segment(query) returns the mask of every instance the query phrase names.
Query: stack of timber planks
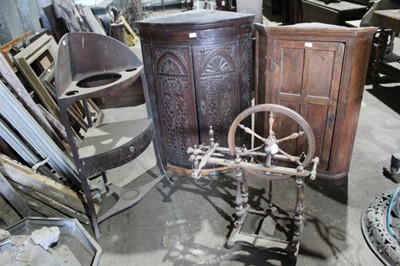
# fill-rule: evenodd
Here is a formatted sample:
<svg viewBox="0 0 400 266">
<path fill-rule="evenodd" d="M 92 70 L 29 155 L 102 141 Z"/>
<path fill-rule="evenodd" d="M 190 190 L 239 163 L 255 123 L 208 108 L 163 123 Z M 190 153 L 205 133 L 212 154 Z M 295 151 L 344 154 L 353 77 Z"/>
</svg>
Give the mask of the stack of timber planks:
<svg viewBox="0 0 400 266">
<path fill-rule="evenodd" d="M 10 188 L 6 192 L 7 187 L 0 182 L 0 192 L 3 196 L 8 195 L 7 199 L 10 204 L 19 213 L 21 217 L 33 216 L 56 217 L 68 217 L 75 218 L 85 224 L 89 224 L 89 220 L 87 216 L 84 204 L 85 200 L 82 194 L 76 192 L 70 188 L 47 177 L 42 175 L 0 153 L 0 175 L 4 177 L 15 191 L 14 202 L 10 197 Z M 18 199 L 22 199 L 28 207 L 28 211 L 20 201 L 18 204 Z M 96 210 L 99 211 L 99 206 L 96 206 Z"/>
</svg>

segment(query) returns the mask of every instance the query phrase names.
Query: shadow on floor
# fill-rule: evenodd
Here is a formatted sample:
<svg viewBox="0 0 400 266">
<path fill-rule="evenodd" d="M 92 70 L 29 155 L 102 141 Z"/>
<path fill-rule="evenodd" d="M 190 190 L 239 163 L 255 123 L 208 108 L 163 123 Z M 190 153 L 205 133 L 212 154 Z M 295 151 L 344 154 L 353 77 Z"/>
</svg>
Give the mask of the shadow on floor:
<svg viewBox="0 0 400 266">
<path fill-rule="evenodd" d="M 321 193 L 330 198 L 340 203 L 345 205 L 347 204 L 348 184 L 348 178 L 340 178 L 342 179 L 335 180 L 317 179 L 308 183 L 308 186 L 317 192 Z"/>
<path fill-rule="evenodd" d="M 139 261 L 142 257 L 161 262 L 165 265 L 296 265 L 295 261 L 281 252 L 270 252 L 237 242 L 232 248 L 226 248 L 226 241 L 232 230 L 235 217 L 235 197 L 236 183 L 233 173 L 225 174 L 211 178 L 207 177 L 196 182 L 188 176 L 170 173 L 175 183 L 171 188 L 161 182 L 137 205 L 107 220 L 100 224 L 101 237 L 100 242 L 104 252 L 108 254 L 103 261 L 106 266 L 114 257 L 127 258 L 135 253 L 135 261 Z M 346 183 L 332 183 L 328 185 L 324 182 L 313 182 L 307 184 L 306 191 L 305 227 L 304 234 L 300 247 L 300 257 L 305 257 L 322 262 L 346 248 L 345 228 L 347 213 L 343 207 L 345 203 Z M 296 197 L 296 182 L 292 179 L 284 181 L 278 181 L 274 183 L 273 203 L 280 207 L 283 211 L 292 215 L 295 207 Z M 249 203 L 253 209 L 264 210 L 268 204 L 268 186 L 264 180 L 249 179 Z M 129 187 L 153 177 L 149 175 L 149 171 L 136 180 L 126 186 Z M 327 219 L 326 210 L 335 213 L 336 219 Z M 155 260 L 154 256 L 160 257 Z"/>
<path fill-rule="evenodd" d="M 369 92 L 387 106 L 397 113 L 400 114 L 400 87 L 399 85 L 387 84 L 381 84 L 379 85 L 373 86 L 373 88 L 366 90 Z"/>
</svg>

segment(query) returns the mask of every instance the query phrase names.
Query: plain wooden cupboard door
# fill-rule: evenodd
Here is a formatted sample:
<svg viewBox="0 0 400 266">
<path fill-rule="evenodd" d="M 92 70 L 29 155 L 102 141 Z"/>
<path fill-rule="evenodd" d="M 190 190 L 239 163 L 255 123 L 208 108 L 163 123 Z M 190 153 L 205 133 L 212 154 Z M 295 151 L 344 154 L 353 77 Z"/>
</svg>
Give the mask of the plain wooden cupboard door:
<svg viewBox="0 0 400 266">
<path fill-rule="evenodd" d="M 294 110 L 304 117 L 312 127 L 316 140 L 316 156 L 320 157 L 321 161 L 319 169 L 327 170 L 329 165 L 329 160 L 334 128 L 336 119 L 337 104 L 344 51 L 344 43 L 299 41 L 289 40 L 275 40 L 273 43 L 272 75 L 273 79 L 272 94 L 273 102 L 290 108 Z M 278 125 L 275 131 L 282 134 L 282 137 L 291 133 L 290 130 L 295 130 L 295 128 L 288 128 L 283 120 Z M 304 143 L 298 140 L 298 143 L 288 143 L 286 149 L 295 152 L 295 146 L 298 151 L 305 151 Z"/>
</svg>

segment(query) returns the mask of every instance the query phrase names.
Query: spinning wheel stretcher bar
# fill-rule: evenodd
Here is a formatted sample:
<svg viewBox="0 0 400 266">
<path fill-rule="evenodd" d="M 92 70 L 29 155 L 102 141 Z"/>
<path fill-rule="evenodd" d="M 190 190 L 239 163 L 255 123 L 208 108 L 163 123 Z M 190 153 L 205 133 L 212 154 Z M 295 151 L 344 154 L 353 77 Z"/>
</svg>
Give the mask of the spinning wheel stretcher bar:
<svg viewBox="0 0 400 266">
<path fill-rule="evenodd" d="M 256 171 L 267 172 L 276 173 L 280 173 L 292 176 L 300 176 L 304 177 L 309 176 L 311 175 L 311 171 L 305 170 L 299 171 L 293 168 L 283 167 L 280 166 L 266 167 L 260 164 L 257 164 L 245 162 L 241 162 L 240 167 L 247 171 L 251 170 Z M 236 168 L 238 165 L 234 162 L 235 161 L 218 158 L 214 158 L 212 157 L 208 159 L 208 162 L 212 164 L 217 164 L 224 165 L 230 168 Z M 270 177 L 267 178 L 270 179 Z"/>
</svg>

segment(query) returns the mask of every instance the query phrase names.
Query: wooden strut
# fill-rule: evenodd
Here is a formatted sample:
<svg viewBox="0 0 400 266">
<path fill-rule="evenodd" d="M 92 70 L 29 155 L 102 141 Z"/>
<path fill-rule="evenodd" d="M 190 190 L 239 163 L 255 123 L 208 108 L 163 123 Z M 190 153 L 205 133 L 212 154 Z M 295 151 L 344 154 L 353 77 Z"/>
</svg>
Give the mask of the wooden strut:
<svg viewBox="0 0 400 266">
<path fill-rule="evenodd" d="M 59 175 L 76 180 L 78 177 L 77 171 L 70 158 L 66 156 L 47 134 L 43 130 L 32 117 L 23 107 L 20 103 L 2 82 L 0 82 L 0 98 L 2 102 L 0 106 L 0 113 L 5 120 L 12 124 L 15 130 L 19 132 L 24 140 L 30 143 L 39 155 L 43 158 L 49 158 L 49 164 Z M 10 110 L 14 110 L 14 112 L 10 112 Z"/>
<path fill-rule="evenodd" d="M 0 193 L 3 197 L 7 198 L 6 199 L 18 213 L 21 217 L 24 217 L 33 216 L 33 213 L 25 201 L 23 201 L 15 190 L 10 184 L 4 176 L 0 173 Z"/>
<path fill-rule="evenodd" d="M 16 45 L 20 42 L 25 38 L 31 35 L 32 35 L 32 31 L 28 31 L 28 32 L 22 34 L 18 36 L 12 40 L 0 46 L 0 53 L 13 71 L 14 72 L 15 72 L 13 68 L 14 68 L 14 64 L 12 58 L 11 58 L 8 56 L 15 45 Z"/>
<path fill-rule="evenodd" d="M 302 177 L 298 176 L 297 178 L 296 176 L 297 192 L 297 199 L 295 208 L 294 213 L 295 213 L 294 218 L 294 223 L 295 227 L 293 241 L 296 242 L 300 241 L 300 239 L 303 233 L 304 225 L 304 218 L 303 214 L 304 210 L 304 201 L 305 197 L 304 190 L 304 177 Z"/>
<path fill-rule="evenodd" d="M 39 108 L 36 104 L 12 69 L 7 63 L 6 65 L 6 60 L 4 56 L 0 53 L 0 73 L 4 78 L 15 94 L 19 97 L 20 101 L 22 101 L 24 105 L 36 120 L 43 128 L 47 134 L 52 135 L 52 130 L 51 126 L 44 116 Z"/>
<path fill-rule="evenodd" d="M 32 210 L 43 215 L 53 215 L 65 217 L 73 217 L 84 223 L 88 223 L 89 219 L 86 214 L 86 210 L 84 204 L 85 200 L 83 196 L 68 187 L 45 176 L 41 175 L 11 159 L 4 155 L 0 155 L 0 175 L 4 176 L 5 178 L 25 201 Z M 97 214 L 100 208 L 97 204 L 95 208 Z"/>
</svg>

